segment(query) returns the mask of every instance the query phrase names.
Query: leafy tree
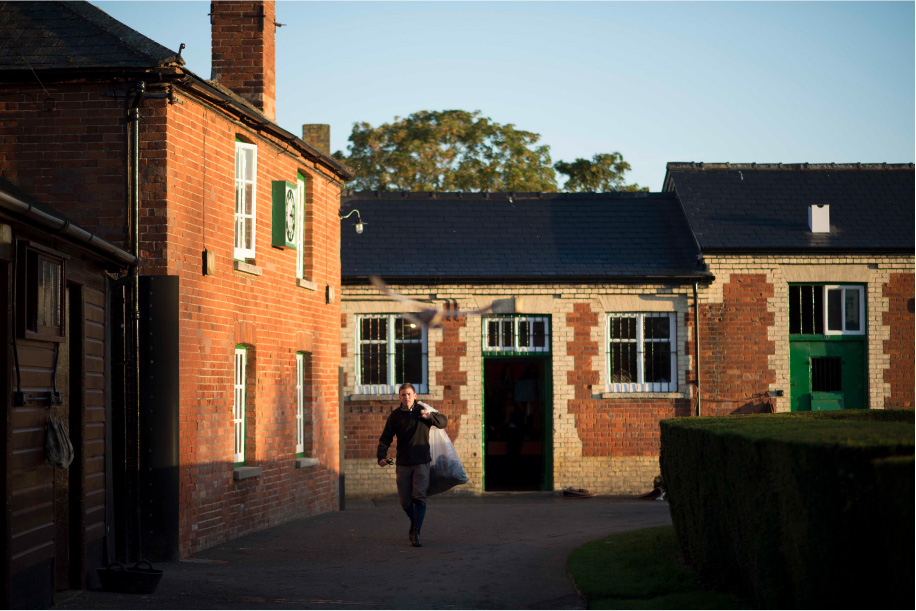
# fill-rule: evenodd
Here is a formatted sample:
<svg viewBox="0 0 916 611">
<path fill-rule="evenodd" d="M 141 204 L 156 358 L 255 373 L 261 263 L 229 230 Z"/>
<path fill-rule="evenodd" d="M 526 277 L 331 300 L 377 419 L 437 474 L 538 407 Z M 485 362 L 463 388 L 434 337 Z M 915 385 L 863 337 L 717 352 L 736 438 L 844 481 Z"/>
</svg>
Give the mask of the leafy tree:
<svg viewBox="0 0 916 611">
<path fill-rule="evenodd" d="M 616 152 L 608 154 L 595 154 L 591 160 L 579 158 L 572 162 L 560 161 L 553 166 L 558 172 L 568 177 L 563 188 L 568 192 L 648 191 L 647 187 L 640 187 L 636 184 L 625 184 L 624 179 L 624 174 L 631 169 L 629 163 L 625 161 L 620 153 Z"/>
<path fill-rule="evenodd" d="M 511 124 L 501 125 L 481 115 L 480 111 L 446 110 L 442 111 L 419 111 L 405 118 L 396 117 L 392 123 L 386 123 L 376 128 L 365 122 L 355 123 L 349 139 L 348 156 L 337 150 L 333 156 L 355 170 L 356 177 L 348 186 L 357 190 L 462 191 L 536 191 L 547 192 L 556 190 L 556 180 L 547 145 L 538 145 L 539 134 L 518 130 Z"/>
</svg>

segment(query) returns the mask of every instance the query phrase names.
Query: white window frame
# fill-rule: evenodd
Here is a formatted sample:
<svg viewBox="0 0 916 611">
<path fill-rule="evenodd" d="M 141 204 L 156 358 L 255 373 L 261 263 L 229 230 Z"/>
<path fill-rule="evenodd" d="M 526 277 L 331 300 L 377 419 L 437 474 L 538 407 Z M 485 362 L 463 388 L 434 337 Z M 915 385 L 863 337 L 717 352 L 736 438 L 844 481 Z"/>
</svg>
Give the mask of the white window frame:
<svg viewBox="0 0 916 611">
<path fill-rule="evenodd" d="M 236 347 L 234 353 L 234 387 L 233 414 L 234 442 L 234 457 L 232 461 L 236 464 L 245 463 L 245 435 L 246 415 L 247 349 L 243 347 Z"/>
<path fill-rule="evenodd" d="M 865 313 L 865 285 L 823 285 L 823 322 L 825 335 L 865 335 L 866 331 L 867 319 Z M 846 330 L 846 293 L 851 290 L 858 291 L 859 295 L 858 301 L 860 328 L 859 330 Z M 840 290 L 841 316 L 842 329 L 829 329 L 829 302 L 828 295 L 830 290 Z"/>
<path fill-rule="evenodd" d="M 236 140 L 235 145 L 235 178 L 234 182 L 235 204 L 235 214 L 234 259 L 243 260 L 256 257 L 256 233 L 257 171 L 257 146 Z M 250 185 L 251 191 L 250 214 L 246 213 L 246 191 Z M 249 230 L 251 235 L 251 243 L 249 248 L 245 239 Z"/>
<path fill-rule="evenodd" d="M 296 389 L 297 401 L 296 424 L 297 429 L 296 436 L 296 454 L 301 455 L 304 451 L 304 447 L 305 425 L 304 421 L 305 391 L 304 368 L 304 353 L 296 352 Z"/>
<path fill-rule="evenodd" d="M 621 312 L 609 313 L 606 318 L 605 341 L 606 361 L 605 370 L 608 392 L 630 393 L 635 392 L 677 392 L 677 314 L 673 312 Z M 645 354 L 644 319 L 652 317 L 666 317 L 669 322 L 669 339 L 650 339 L 649 342 L 668 343 L 671 356 L 669 383 L 648 383 L 644 381 L 645 371 Z M 611 360 L 611 351 L 609 346 L 613 343 L 635 343 L 637 352 L 637 383 L 621 383 L 612 381 Z M 633 318 L 637 318 L 635 340 L 623 340 L 611 338 L 611 320 L 615 318 Z"/>
<path fill-rule="evenodd" d="M 355 366 L 355 393 L 371 395 L 396 394 L 399 386 L 405 382 L 410 382 L 415 388 L 418 395 L 428 392 L 428 343 L 427 330 L 425 326 L 421 326 L 421 340 L 396 340 L 395 321 L 399 318 L 405 318 L 401 313 L 392 314 L 365 314 L 356 316 L 356 324 L 355 339 L 356 343 Z M 367 344 L 382 344 L 386 345 L 387 365 L 387 384 L 363 384 L 361 378 L 361 365 L 360 361 L 362 354 L 361 345 Z M 419 343 L 421 347 L 421 372 L 422 380 L 418 381 L 408 380 L 395 380 L 396 362 L 396 351 L 393 347 L 398 343 Z M 368 318 L 387 319 L 387 334 L 385 340 L 368 340 L 364 343 L 361 338 L 361 321 Z"/>
<path fill-rule="evenodd" d="M 498 352 L 519 353 L 551 353 L 551 343 L 550 316 L 491 316 L 482 318 L 484 342 L 483 351 L 489 353 Z M 545 326 L 545 346 L 534 346 L 532 343 L 534 336 L 529 330 L 527 347 L 519 344 L 519 327 L 521 322 L 527 322 L 530 330 L 536 322 L 543 322 Z M 494 322 L 498 324 L 498 346 L 490 346 L 490 338 L 489 325 Z M 511 321 L 512 327 L 512 342 L 507 344 L 504 334 L 505 329 L 504 324 Z"/>
<path fill-rule="evenodd" d="M 304 241 L 305 235 L 304 231 L 305 186 L 305 182 L 300 173 L 297 177 L 297 190 L 296 233 L 295 241 L 296 247 L 296 279 L 305 279 L 304 258 Z"/>
</svg>

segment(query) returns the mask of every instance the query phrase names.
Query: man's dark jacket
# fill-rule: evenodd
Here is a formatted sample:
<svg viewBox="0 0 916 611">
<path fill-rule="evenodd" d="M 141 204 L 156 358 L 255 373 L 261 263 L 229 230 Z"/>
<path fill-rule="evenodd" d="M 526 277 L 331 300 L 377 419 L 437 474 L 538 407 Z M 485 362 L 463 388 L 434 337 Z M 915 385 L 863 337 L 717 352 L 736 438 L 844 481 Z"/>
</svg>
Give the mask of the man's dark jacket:
<svg viewBox="0 0 916 611">
<path fill-rule="evenodd" d="M 391 412 L 388 418 L 379 442 L 377 453 L 378 460 L 384 460 L 394 437 L 397 436 L 397 452 L 396 465 L 410 465 L 423 464 L 431 462 L 431 458 L 429 442 L 429 426 L 434 426 L 445 429 L 448 423 L 446 416 L 438 412 L 430 411 L 428 420 L 421 418 L 420 413 L 423 409 L 419 402 L 415 402 L 411 410 L 407 410 L 400 406 Z"/>
</svg>

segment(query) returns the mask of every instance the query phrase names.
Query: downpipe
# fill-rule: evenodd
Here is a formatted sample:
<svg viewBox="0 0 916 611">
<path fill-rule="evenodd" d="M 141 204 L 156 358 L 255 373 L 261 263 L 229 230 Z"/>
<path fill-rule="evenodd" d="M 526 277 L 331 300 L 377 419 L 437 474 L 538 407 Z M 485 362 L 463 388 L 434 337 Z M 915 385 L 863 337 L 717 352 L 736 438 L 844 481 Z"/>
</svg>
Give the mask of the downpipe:
<svg viewBox="0 0 916 611">
<path fill-rule="evenodd" d="M 697 399 L 696 404 L 696 416 L 701 416 L 701 410 L 700 375 L 700 341 L 698 293 L 698 283 L 695 282 L 693 286 L 694 310 L 695 352 L 695 362 L 696 372 L 695 370 Z"/>
<path fill-rule="evenodd" d="M 129 151 L 128 156 L 129 204 L 128 215 L 131 253 L 136 260 L 129 270 L 130 282 L 129 318 L 130 322 L 129 338 L 130 356 L 126 360 L 130 363 L 131 393 L 130 401 L 125 401 L 125 408 L 129 405 L 134 418 L 132 455 L 135 462 L 132 474 L 133 480 L 133 502 L 135 510 L 135 535 L 137 559 L 142 558 L 142 542 L 141 513 L 139 489 L 140 457 L 140 392 L 139 297 L 140 233 L 139 215 L 140 211 L 139 146 L 140 108 L 146 89 L 146 82 L 138 81 L 135 86 L 133 95 L 127 113 Z"/>
</svg>

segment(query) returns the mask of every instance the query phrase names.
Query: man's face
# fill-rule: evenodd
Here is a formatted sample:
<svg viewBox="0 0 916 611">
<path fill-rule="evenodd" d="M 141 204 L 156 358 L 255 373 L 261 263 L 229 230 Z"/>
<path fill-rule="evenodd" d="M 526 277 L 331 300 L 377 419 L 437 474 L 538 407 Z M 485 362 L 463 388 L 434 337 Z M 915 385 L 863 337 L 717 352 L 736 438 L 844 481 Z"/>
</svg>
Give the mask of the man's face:
<svg viewBox="0 0 916 611">
<path fill-rule="evenodd" d="M 399 394 L 401 405 L 406 408 L 411 409 L 416 399 L 416 392 L 412 389 L 408 388 L 400 390 Z"/>
</svg>

